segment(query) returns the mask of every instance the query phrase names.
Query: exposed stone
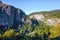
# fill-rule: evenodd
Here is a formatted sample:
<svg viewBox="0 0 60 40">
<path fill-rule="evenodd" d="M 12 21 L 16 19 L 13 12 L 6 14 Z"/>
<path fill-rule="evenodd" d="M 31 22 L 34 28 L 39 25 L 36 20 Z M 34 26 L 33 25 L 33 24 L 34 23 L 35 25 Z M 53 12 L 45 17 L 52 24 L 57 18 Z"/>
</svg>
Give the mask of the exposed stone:
<svg viewBox="0 0 60 40">
<path fill-rule="evenodd" d="M 50 19 L 49 19 L 45 22 L 46 24 L 52 26 L 50 25 L 56 26 L 59 22 L 60 24 L 60 19 L 58 18 L 52 18 Z"/>
<path fill-rule="evenodd" d="M 43 14 L 34 14 L 36 15 L 31 15 L 30 18 L 36 17 L 35 18 L 39 21 L 44 21 L 45 17 Z"/>
<path fill-rule="evenodd" d="M 20 9 L 16 8 L 12 6 L 1 3 L 0 4 L 0 27 L 3 26 L 7 26 L 11 27 L 14 26 L 14 28 L 19 26 L 18 25 L 23 23 L 26 19 L 26 16 L 24 12 Z"/>
</svg>

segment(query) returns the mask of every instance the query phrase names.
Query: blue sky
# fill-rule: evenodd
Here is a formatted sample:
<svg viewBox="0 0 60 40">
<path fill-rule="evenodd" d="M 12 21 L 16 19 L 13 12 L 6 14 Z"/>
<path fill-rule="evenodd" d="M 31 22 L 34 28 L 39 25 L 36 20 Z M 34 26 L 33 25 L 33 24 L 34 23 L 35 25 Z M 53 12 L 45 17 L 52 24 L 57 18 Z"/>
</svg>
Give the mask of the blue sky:
<svg viewBox="0 0 60 40">
<path fill-rule="evenodd" d="M 60 0 L 1 0 L 3 3 L 15 6 L 16 8 L 20 8 L 21 9 L 27 14 L 29 14 L 33 12 L 42 11 L 47 11 L 51 10 L 60 9 Z"/>
</svg>

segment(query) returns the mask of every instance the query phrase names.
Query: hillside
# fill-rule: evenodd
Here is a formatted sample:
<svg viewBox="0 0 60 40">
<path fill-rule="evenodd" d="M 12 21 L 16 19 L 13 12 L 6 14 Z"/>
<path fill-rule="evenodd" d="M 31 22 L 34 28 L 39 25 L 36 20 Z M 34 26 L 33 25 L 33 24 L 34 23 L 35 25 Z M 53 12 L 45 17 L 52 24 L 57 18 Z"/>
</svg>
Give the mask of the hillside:
<svg viewBox="0 0 60 40">
<path fill-rule="evenodd" d="M 43 22 L 48 24 L 49 26 L 50 24 L 54 26 L 59 23 L 60 23 L 60 10 L 50 10 L 52 11 L 48 11 L 36 12 L 31 13 L 29 16 L 31 18 L 35 17 L 38 21 L 43 21 Z"/>
<path fill-rule="evenodd" d="M 45 15 L 47 17 L 51 18 L 51 17 L 57 17 L 57 18 L 60 18 L 60 10 L 42 11 L 41 12 L 34 12 L 28 15 L 41 14 Z M 47 15 L 47 16 L 46 15 Z M 50 17 L 49 16 L 50 16 Z"/>
<path fill-rule="evenodd" d="M 5 4 L 0 1 L 0 40 L 56 40 L 54 39 L 59 40 L 60 40 L 60 17 L 59 13 L 60 15 L 60 10 L 44 11 L 40 12 L 36 12 L 29 14 L 31 15 L 26 15 L 24 11 L 20 9 L 10 5 Z"/>
</svg>

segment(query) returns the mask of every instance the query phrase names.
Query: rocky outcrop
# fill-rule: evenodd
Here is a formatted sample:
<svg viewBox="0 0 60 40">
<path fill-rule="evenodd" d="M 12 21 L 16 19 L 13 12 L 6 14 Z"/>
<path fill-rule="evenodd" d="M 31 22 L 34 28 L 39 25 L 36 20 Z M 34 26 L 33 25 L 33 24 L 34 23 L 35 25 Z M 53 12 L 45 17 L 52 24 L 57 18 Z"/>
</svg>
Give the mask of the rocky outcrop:
<svg viewBox="0 0 60 40">
<path fill-rule="evenodd" d="M 9 26 L 10 27 L 15 26 L 13 27 L 17 26 L 16 27 L 20 24 L 24 24 L 22 23 L 26 20 L 26 16 L 24 12 L 20 9 L 16 8 L 13 6 L 8 5 L 4 4 L 1 2 L 0 3 L 0 27 L 3 26 Z"/>
<path fill-rule="evenodd" d="M 52 18 L 47 20 L 44 22 L 48 25 L 53 26 L 51 25 L 55 26 L 60 23 L 60 19 L 58 18 Z"/>
<path fill-rule="evenodd" d="M 33 18 L 33 17 L 38 20 L 37 21 L 41 21 L 47 24 L 47 25 L 49 25 L 49 26 L 56 26 L 58 23 L 60 23 L 60 18 L 58 18 L 54 16 L 51 17 L 52 14 L 50 14 L 50 16 L 48 14 L 43 14 L 41 13 L 41 14 L 34 14 L 29 16 L 30 18 Z M 50 17 L 50 18 L 49 18 Z"/>
<path fill-rule="evenodd" d="M 36 17 L 35 18 L 39 21 L 44 21 L 45 17 L 43 14 L 33 14 L 35 15 L 31 15 L 30 18 Z"/>
</svg>

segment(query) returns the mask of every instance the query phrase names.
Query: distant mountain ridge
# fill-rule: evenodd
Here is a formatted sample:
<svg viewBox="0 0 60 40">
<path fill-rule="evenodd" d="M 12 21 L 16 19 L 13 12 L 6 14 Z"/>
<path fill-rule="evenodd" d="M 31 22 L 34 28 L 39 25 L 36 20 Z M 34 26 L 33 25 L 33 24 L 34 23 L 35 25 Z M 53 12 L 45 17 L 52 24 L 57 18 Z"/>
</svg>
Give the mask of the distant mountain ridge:
<svg viewBox="0 0 60 40">
<path fill-rule="evenodd" d="M 38 12 L 34 12 L 28 15 L 40 14 L 48 15 L 49 16 L 54 16 L 60 18 L 60 10 L 58 8 L 57 10 L 45 11 Z M 51 14 L 52 14 L 53 15 L 51 15 Z"/>
</svg>

